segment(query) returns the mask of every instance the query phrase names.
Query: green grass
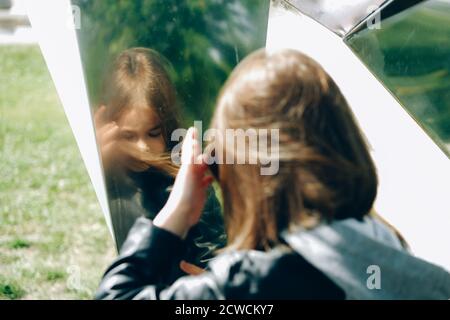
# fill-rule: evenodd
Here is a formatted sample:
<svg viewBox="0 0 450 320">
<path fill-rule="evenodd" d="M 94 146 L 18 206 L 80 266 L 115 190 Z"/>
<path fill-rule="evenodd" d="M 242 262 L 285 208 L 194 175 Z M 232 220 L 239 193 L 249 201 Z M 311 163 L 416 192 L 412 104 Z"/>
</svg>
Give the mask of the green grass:
<svg viewBox="0 0 450 320">
<path fill-rule="evenodd" d="M 22 297 L 25 293 L 25 292 L 21 287 L 14 283 L 8 282 L 7 280 L 3 279 L 0 278 L 0 299 L 18 299 Z"/>
<path fill-rule="evenodd" d="M 0 299 L 84 299 L 91 298 L 105 268 L 114 256 L 114 246 L 74 139 L 46 66 L 38 47 L 34 46 L 0 46 Z"/>
<path fill-rule="evenodd" d="M 28 248 L 32 245 L 31 244 L 29 241 L 22 239 L 15 239 L 11 241 L 10 240 L 9 247 L 12 249 Z"/>
</svg>

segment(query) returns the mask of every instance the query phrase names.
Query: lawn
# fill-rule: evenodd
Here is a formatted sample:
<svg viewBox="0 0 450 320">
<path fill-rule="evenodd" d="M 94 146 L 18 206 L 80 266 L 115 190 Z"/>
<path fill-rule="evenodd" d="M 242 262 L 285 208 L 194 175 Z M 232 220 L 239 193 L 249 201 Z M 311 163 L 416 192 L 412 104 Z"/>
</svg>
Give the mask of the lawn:
<svg viewBox="0 0 450 320">
<path fill-rule="evenodd" d="M 105 268 L 114 256 L 114 247 L 99 205 L 52 81 L 38 46 L 0 46 L 0 299 L 91 299 Z"/>
</svg>

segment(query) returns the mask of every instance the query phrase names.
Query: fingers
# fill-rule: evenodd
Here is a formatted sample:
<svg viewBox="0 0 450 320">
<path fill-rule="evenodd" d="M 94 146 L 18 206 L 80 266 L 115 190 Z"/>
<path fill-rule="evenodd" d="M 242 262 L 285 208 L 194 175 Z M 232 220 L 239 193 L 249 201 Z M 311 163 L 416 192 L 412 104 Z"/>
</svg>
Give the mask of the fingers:
<svg viewBox="0 0 450 320">
<path fill-rule="evenodd" d="M 195 265 L 189 263 L 183 260 L 180 262 L 180 266 L 181 270 L 190 275 L 199 275 L 205 272 L 205 270 Z"/>
<path fill-rule="evenodd" d="M 106 124 L 98 131 L 98 135 L 100 136 L 101 143 L 106 144 L 107 144 L 112 141 L 118 139 L 120 135 L 120 129 L 115 122 L 111 122 L 111 123 Z"/>
<path fill-rule="evenodd" d="M 204 175 L 208 170 L 208 166 L 206 162 L 204 161 L 204 157 L 203 155 L 199 155 L 197 158 L 195 163 L 196 163 L 194 170 L 195 171 L 200 175 Z"/>
<path fill-rule="evenodd" d="M 94 114 L 94 121 L 96 132 L 97 137 L 100 143 L 104 145 L 108 144 L 113 140 L 119 138 L 120 130 L 115 121 L 108 122 L 106 118 L 106 108 L 103 104 Z"/>
<path fill-rule="evenodd" d="M 95 112 L 94 117 L 94 123 L 96 128 L 99 128 L 106 124 L 106 107 L 103 105 L 99 107 L 99 109 Z"/>
<path fill-rule="evenodd" d="M 200 164 L 203 162 L 198 162 L 198 157 L 201 153 L 200 143 L 197 138 L 198 134 L 197 129 L 191 126 L 188 130 L 183 142 L 182 149 L 182 153 L 181 160 L 182 164 Z"/>
<path fill-rule="evenodd" d="M 214 181 L 214 177 L 212 176 L 207 176 L 203 178 L 201 186 L 203 187 L 201 188 L 206 188 Z"/>
<path fill-rule="evenodd" d="M 181 157 L 181 161 L 182 165 L 185 164 L 183 165 L 194 163 L 192 162 L 193 156 L 193 129 L 191 126 L 188 130 L 186 135 L 183 141 L 182 148 Z"/>
</svg>

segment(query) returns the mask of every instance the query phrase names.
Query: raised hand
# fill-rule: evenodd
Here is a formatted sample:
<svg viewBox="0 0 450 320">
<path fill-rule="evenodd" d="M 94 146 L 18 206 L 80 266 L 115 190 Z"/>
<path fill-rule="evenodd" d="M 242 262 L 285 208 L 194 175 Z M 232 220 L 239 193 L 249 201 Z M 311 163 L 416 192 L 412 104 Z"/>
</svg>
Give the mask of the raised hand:
<svg viewBox="0 0 450 320">
<path fill-rule="evenodd" d="M 207 168 L 203 154 L 201 154 L 200 144 L 197 140 L 197 133 L 196 129 L 191 127 L 188 131 L 182 146 L 181 166 L 172 191 L 166 204 L 158 215 L 154 219 L 153 223 L 157 226 L 167 230 L 183 238 L 185 238 L 190 228 L 198 222 L 200 218 L 206 199 L 206 191 L 208 187 L 213 180 L 213 176 L 206 176 Z"/>
<path fill-rule="evenodd" d="M 106 106 L 101 106 L 96 112 L 94 117 L 96 132 L 96 136 L 99 146 L 103 164 L 105 171 L 109 172 L 112 170 L 129 170 L 137 172 L 146 170 L 150 167 L 146 161 L 149 155 L 147 155 L 137 148 L 135 144 L 131 143 L 126 140 L 121 138 L 121 130 L 115 121 L 106 121 Z"/>
</svg>

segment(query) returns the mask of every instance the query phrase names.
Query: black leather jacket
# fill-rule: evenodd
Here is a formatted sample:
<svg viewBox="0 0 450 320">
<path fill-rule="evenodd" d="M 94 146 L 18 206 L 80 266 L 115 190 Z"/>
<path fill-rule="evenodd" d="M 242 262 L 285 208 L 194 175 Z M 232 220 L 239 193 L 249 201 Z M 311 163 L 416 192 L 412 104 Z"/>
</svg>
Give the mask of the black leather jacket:
<svg viewBox="0 0 450 320">
<path fill-rule="evenodd" d="M 103 277 L 95 297 L 97 299 L 251 299 L 344 299 L 346 294 L 333 282 L 299 255 L 287 246 L 279 246 L 268 252 L 256 251 L 244 251 L 225 253 L 218 256 L 209 263 L 207 271 L 198 276 L 185 276 L 178 279 L 175 283 L 171 284 L 164 280 L 172 265 L 178 265 L 185 249 L 185 242 L 175 235 L 152 224 L 151 220 L 141 217 L 136 221 L 123 246 L 120 255 L 107 270 Z"/>
<path fill-rule="evenodd" d="M 148 170 L 147 172 L 131 174 L 127 183 L 110 175 L 108 186 L 109 202 L 112 222 L 118 253 L 127 237 L 128 233 L 137 218 L 142 217 L 153 219 L 167 201 L 175 179 L 155 170 Z M 226 238 L 220 205 L 211 186 L 207 191 L 207 199 L 199 223 L 190 230 L 185 241 L 186 246 L 182 259 L 205 269 L 208 261 L 214 257 L 213 252 L 223 247 L 226 243 Z M 171 272 L 165 274 L 165 281 L 172 283 L 181 276 L 186 275 L 177 265 L 173 265 Z"/>
</svg>

